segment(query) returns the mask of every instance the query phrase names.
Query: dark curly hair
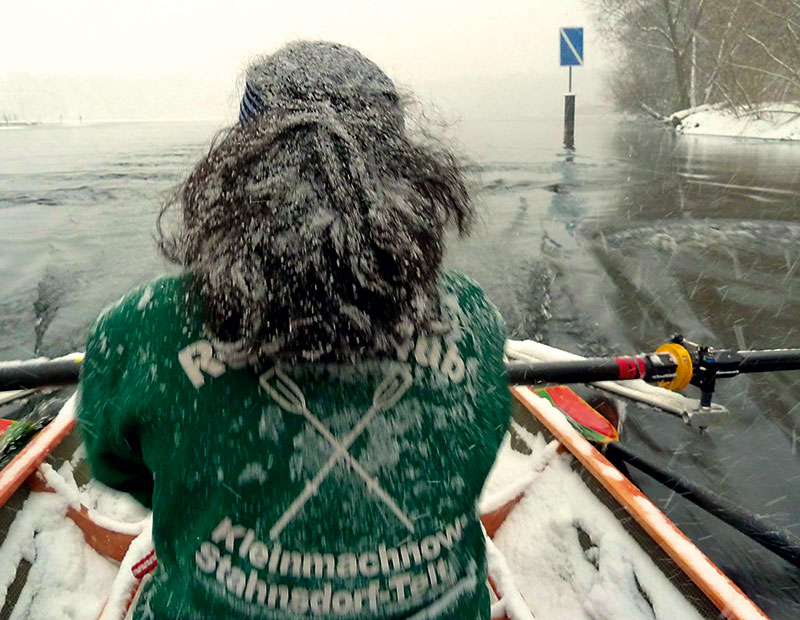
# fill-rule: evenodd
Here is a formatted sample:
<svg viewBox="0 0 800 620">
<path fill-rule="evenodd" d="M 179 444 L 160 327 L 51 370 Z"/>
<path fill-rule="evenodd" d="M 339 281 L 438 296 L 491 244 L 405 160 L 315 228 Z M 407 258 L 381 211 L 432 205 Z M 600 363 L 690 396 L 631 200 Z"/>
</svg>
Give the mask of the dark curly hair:
<svg viewBox="0 0 800 620">
<path fill-rule="evenodd" d="M 347 360 L 391 350 L 401 333 L 424 328 L 437 316 L 437 276 L 444 249 L 444 230 L 450 221 L 465 235 L 474 215 L 462 168 L 455 156 L 432 140 L 412 140 L 406 132 L 403 106 L 391 81 L 376 65 L 351 48 L 329 43 L 301 42 L 287 46 L 250 66 L 238 124 L 227 131 L 163 208 L 158 224 L 159 246 L 167 258 L 190 269 L 207 304 L 208 325 L 220 339 L 242 341 L 244 345 L 269 357 L 291 360 Z M 175 233 L 165 233 L 161 225 L 162 216 L 174 206 L 183 220 Z"/>
</svg>

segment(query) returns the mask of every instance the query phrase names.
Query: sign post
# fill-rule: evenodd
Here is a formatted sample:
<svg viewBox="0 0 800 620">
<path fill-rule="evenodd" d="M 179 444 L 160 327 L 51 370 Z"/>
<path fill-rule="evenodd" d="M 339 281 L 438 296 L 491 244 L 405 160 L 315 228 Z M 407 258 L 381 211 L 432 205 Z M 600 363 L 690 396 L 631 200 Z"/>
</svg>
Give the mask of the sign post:
<svg viewBox="0 0 800 620">
<path fill-rule="evenodd" d="M 582 66 L 584 62 L 583 41 L 583 27 L 570 27 L 568 28 L 560 28 L 560 65 L 569 67 L 569 88 L 565 98 L 564 146 L 569 149 L 574 149 L 574 127 L 575 105 L 575 96 L 572 92 L 572 66 Z"/>
</svg>

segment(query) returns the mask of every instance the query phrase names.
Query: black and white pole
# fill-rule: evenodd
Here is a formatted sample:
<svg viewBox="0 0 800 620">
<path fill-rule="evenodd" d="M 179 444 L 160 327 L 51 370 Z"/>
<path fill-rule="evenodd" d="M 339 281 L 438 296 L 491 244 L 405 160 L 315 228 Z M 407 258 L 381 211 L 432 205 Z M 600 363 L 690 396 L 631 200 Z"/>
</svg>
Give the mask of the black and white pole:
<svg viewBox="0 0 800 620">
<path fill-rule="evenodd" d="M 572 91 L 572 68 L 570 65 L 569 70 L 569 90 L 565 97 L 564 122 L 564 147 L 568 149 L 575 149 L 575 143 L 574 139 L 575 135 L 575 95 Z"/>
<path fill-rule="evenodd" d="M 575 95 L 572 91 L 572 67 L 583 65 L 583 27 L 560 28 L 560 65 L 569 67 L 569 87 L 568 92 L 565 96 L 564 129 L 564 147 L 571 150 L 575 149 Z"/>
</svg>

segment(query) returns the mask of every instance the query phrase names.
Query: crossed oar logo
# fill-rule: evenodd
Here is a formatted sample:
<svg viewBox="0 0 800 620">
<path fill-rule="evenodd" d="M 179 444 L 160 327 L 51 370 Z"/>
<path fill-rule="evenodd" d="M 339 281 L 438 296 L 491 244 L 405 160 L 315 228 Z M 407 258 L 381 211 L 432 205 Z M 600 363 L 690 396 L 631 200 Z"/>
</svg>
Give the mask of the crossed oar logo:
<svg viewBox="0 0 800 620">
<path fill-rule="evenodd" d="M 349 448 L 360 436 L 378 413 L 389 409 L 397 403 L 413 382 L 411 374 L 407 368 L 399 367 L 384 378 L 377 387 L 373 395 L 372 405 L 346 435 L 340 441 L 329 430 L 308 408 L 302 391 L 277 365 L 258 377 L 260 385 L 275 401 L 279 406 L 288 412 L 303 416 L 325 439 L 334 451 L 319 471 L 268 532 L 271 539 L 277 538 L 283 530 L 297 515 L 309 499 L 316 494 L 321 484 L 339 461 L 343 461 L 366 483 L 368 490 L 379 498 L 406 527 L 410 532 L 415 530 L 412 522 L 391 496 L 384 491 L 377 480 L 366 471 L 349 453 Z"/>
</svg>

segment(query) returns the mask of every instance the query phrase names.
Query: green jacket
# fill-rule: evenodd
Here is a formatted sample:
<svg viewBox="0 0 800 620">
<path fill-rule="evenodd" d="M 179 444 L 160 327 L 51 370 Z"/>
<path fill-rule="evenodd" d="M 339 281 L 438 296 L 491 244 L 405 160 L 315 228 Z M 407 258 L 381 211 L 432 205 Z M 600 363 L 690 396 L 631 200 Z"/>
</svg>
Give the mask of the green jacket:
<svg viewBox="0 0 800 620">
<path fill-rule="evenodd" d="M 441 321 L 429 334 L 416 334 L 398 346 L 396 359 L 365 360 L 353 365 L 314 364 L 274 366 L 250 360 L 211 338 L 204 329 L 203 313 L 189 275 L 161 278 L 127 295 L 101 315 L 90 334 L 86 352 L 79 417 L 95 477 L 110 486 L 127 492 L 153 508 L 153 538 L 159 565 L 137 605 L 135 619 L 269 618 L 362 619 L 481 619 L 490 617 L 484 544 L 475 504 L 510 419 L 510 398 L 502 356 L 505 336 L 501 318 L 477 285 L 460 275 L 447 274 L 441 277 Z"/>
</svg>

